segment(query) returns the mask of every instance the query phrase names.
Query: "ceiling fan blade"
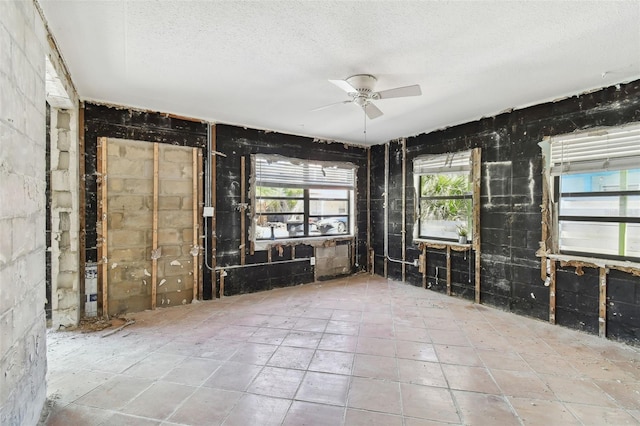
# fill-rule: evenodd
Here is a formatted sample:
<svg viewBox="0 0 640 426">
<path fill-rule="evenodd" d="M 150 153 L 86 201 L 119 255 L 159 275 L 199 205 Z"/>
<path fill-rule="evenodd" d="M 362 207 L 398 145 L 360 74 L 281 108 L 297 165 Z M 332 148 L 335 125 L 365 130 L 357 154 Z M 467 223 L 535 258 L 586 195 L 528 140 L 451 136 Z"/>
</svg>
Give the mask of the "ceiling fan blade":
<svg viewBox="0 0 640 426">
<path fill-rule="evenodd" d="M 335 85 L 346 92 L 349 93 L 357 92 L 357 90 L 348 82 L 344 80 L 330 80 L 328 81 L 332 83 Z"/>
<path fill-rule="evenodd" d="M 378 92 L 378 99 L 384 99 L 401 97 L 416 96 L 420 96 L 422 93 L 419 85 L 410 85 L 412 86 L 407 86 L 390 89 Z"/>
<path fill-rule="evenodd" d="M 372 103 L 368 102 L 362 106 L 366 114 L 369 119 L 374 119 L 379 117 L 383 115 L 383 113 L 377 106 Z"/>
<path fill-rule="evenodd" d="M 352 103 L 352 100 L 344 100 L 346 101 L 337 102 L 322 106 L 311 110 L 311 112 L 319 111 L 322 110 L 338 105 L 343 104 Z"/>
</svg>

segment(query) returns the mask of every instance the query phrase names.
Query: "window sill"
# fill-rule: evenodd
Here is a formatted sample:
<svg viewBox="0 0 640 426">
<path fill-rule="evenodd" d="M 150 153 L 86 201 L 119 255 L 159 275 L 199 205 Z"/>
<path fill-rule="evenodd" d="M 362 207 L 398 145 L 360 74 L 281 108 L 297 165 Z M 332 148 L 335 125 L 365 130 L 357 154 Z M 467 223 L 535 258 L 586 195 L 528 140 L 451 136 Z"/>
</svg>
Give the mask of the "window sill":
<svg viewBox="0 0 640 426">
<path fill-rule="evenodd" d="M 352 235 L 343 235 L 337 236 L 324 236 L 314 237 L 292 238 L 269 240 L 258 240 L 254 241 L 254 250 L 267 250 L 273 247 L 282 246 L 301 245 L 301 244 L 313 246 L 321 246 L 328 241 L 346 241 L 351 240 L 355 237 Z"/>
<path fill-rule="evenodd" d="M 546 257 L 550 259 L 562 262 L 580 262 L 585 264 L 585 266 L 589 266 L 606 268 L 621 269 L 631 269 L 640 270 L 640 263 L 636 262 L 609 259 L 595 258 L 583 256 L 560 254 L 546 254 Z"/>
<path fill-rule="evenodd" d="M 442 246 L 443 247 L 450 246 L 453 248 L 464 250 L 473 249 L 473 242 L 469 241 L 468 243 L 464 244 L 454 241 L 447 241 L 431 239 L 419 238 L 413 239 L 414 243 L 418 244 L 422 243 L 432 247 Z"/>
</svg>

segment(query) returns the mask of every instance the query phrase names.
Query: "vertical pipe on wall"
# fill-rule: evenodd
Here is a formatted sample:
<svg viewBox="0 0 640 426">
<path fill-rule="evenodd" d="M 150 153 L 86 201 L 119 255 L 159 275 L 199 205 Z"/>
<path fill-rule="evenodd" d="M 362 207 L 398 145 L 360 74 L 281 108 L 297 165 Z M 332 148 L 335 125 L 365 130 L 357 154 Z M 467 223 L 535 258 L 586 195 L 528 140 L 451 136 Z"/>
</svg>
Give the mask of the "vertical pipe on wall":
<svg viewBox="0 0 640 426">
<path fill-rule="evenodd" d="M 446 249 L 446 267 L 447 269 L 446 274 L 447 272 L 446 279 L 446 286 L 447 290 L 446 291 L 448 296 L 451 296 L 451 246 L 447 244 Z"/>
<path fill-rule="evenodd" d="M 389 142 L 385 143 L 385 168 L 384 191 L 384 200 L 383 204 L 384 208 L 384 271 L 384 277 L 387 278 L 388 276 L 388 220 L 389 198 L 388 194 L 389 188 Z"/>
<path fill-rule="evenodd" d="M 373 275 L 373 259 L 371 256 L 372 247 L 371 249 L 371 150 L 370 146 L 367 150 L 367 215 L 367 238 L 366 242 L 367 246 L 367 253 L 369 253 L 369 262 L 368 269 Z"/>
<path fill-rule="evenodd" d="M 204 180 L 199 178 L 203 175 L 203 156 L 202 151 L 198 148 L 197 153 L 198 157 L 197 164 L 198 187 L 197 192 L 198 220 L 198 231 L 203 230 L 203 226 L 204 218 L 202 213 L 203 199 L 203 187 L 206 186 Z M 194 262 L 197 268 L 198 280 L 198 299 L 203 300 L 203 269 L 202 260 L 198 239 L 194 243 L 198 249 L 198 253 L 194 257 Z"/>
<path fill-rule="evenodd" d="M 107 137 L 100 137 L 98 140 L 98 150 L 97 154 L 98 158 L 97 171 L 99 176 L 98 185 L 98 191 L 100 195 L 100 201 L 98 204 L 98 215 L 101 225 L 100 243 L 98 245 L 98 257 L 101 265 L 99 278 L 102 290 L 102 303 L 103 317 L 109 318 L 108 299 L 108 262 L 107 217 L 107 147 Z"/>
<path fill-rule="evenodd" d="M 192 236 L 192 242 L 193 248 L 197 248 L 198 244 L 198 215 L 199 217 L 198 201 L 198 149 L 193 147 L 192 152 L 192 217 L 193 221 Z M 197 300 L 198 296 L 198 267 L 197 256 L 198 250 L 192 250 L 193 254 L 192 258 L 193 264 L 193 281 L 192 300 Z"/>
<path fill-rule="evenodd" d="M 402 143 L 401 147 L 402 151 L 402 213 L 401 230 L 402 252 L 402 282 L 406 281 L 406 213 L 406 139 L 402 139 Z"/>
<path fill-rule="evenodd" d="M 151 290 L 151 309 L 155 309 L 157 304 L 157 277 L 158 275 L 157 266 L 158 234 L 157 230 L 158 226 L 158 199 L 159 177 L 159 166 L 158 162 L 159 158 L 159 148 L 158 143 L 153 143 L 153 190 L 152 233 L 152 247 Z"/>
</svg>

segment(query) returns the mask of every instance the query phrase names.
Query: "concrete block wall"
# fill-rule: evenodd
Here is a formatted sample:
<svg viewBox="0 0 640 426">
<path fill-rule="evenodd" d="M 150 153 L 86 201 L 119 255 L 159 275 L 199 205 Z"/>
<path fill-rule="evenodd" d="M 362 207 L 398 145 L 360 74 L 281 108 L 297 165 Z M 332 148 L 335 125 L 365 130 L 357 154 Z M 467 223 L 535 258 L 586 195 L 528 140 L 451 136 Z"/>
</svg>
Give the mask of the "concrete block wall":
<svg viewBox="0 0 640 426">
<path fill-rule="evenodd" d="M 81 235 L 85 234 L 85 257 L 87 262 L 96 262 L 98 237 L 96 226 L 98 222 L 97 211 L 98 204 L 97 199 L 97 142 L 99 137 L 104 137 L 151 142 L 157 142 L 163 145 L 170 145 L 184 147 L 196 147 L 202 149 L 206 147 L 207 124 L 170 116 L 169 114 L 85 103 L 84 108 L 84 140 L 85 144 L 84 161 L 84 176 L 85 216 L 84 226 L 81 230 Z M 164 209 L 176 205 L 176 198 L 164 197 L 159 200 L 159 208 Z M 211 288 L 210 274 L 204 273 L 204 280 L 205 297 L 207 297 L 206 290 Z M 165 231 L 159 231 L 159 238 L 167 236 Z M 175 301 L 181 302 L 185 297 L 178 299 L 172 297 L 171 304 Z M 178 164 L 171 169 L 178 174 Z M 161 297 L 157 306 L 162 306 Z M 173 233 L 173 238 L 177 238 L 177 233 Z"/>
<path fill-rule="evenodd" d="M 79 269 L 78 176 L 77 111 L 73 109 L 64 109 L 51 107 L 50 127 L 51 157 L 49 166 L 51 171 L 50 185 L 51 201 L 51 268 L 52 292 L 51 298 L 52 316 L 52 327 L 71 327 L 78 324 L 81 314 L 81 302 Z"/>
<path fill-rule="evenodd" d="M 31 1 L 1 1 L 0 6 L 0 425 L 32 425 L 37 424 L 46 396 L 45 290 L 45 169 L 45 56 L 47 52 L 46 30 L 38 12 Z"/>
<path fill-rule="evenodd" d="M 617 126 L 640 121 L 640 79 L 558 101 L 538 105 L 410 138 L 406 142 L 406 194 L 414 194 L 411 163 L 416 156 L 460 151 L 478 147 L 482 149 L 481 219 L 481 302 L 519 314 L 545 320 L 549 318 L 549 289 L 541 278 L 540 258 L 536 255 L 542 235 L 542 153 L 538 144 L 544 137 L 604 126 Z M 573 267 L 558 265 L 556 284 L 556 324 L 598 334 L 598 270 L 585 268 L 580 276 Z M 627 272 L 610 271 L 607 297 L 607 337 L 638 345 L 640 341 L 640 279 Z M 389 256 L 398 258 L 402 251 L 400 227 L 403 213 L 397 210 L 401 202 L 401 143 L 389 142 Z M 473 258 L 461 253 L 452 253 L 452 288 L 459 297 L 473 299 Z M 384 201 L 385 146 L 372 146 L 371 189 L 372 205 L 382 206 Z M 434 291 L 445 292 L 446 260 L 443 250 L 429 249 L 427 253 L 427 286 Z M 375 273 L 384 274 L 384 210 L 372 209 L 372 244 L 375 251 Z M 407 236 L 412 235 L 413 219 L 412 195 L 407 198 Z M 407 282 L 421 286 L 421 277 L 411 265 L 407 267 Z M 388 263 L 388 277 L 401 280 L 401 264 Z M 405 247 L 408 260 L 415 259 L 415 244 L 408 236 Z"/>
<path fill-rule="evenodd" d="M 193 296 L 193 214 L 193 148 L 159 144 L 158 171 L 157 251 L 153 254 L 154 144 L 146 142 L 118 139 L 107 139 L 107 193 L 108 213 L 107 218 L 109 314 L 119 314 L 150 309 L 152 305 L 152 256 L 157 256 L 157 307 L 191 303 Z"/>
<path fill-rule="evenodd" d="M 321 246 L 316 248 L 316 273 L 319 278 L 327 277 L 331 278 L 342 275 L 346 275 L 351 273 L 351 258 L 348 244 Z"/>
<path fill-rule="evenodd" d="M 152 237 L 151 233 L 153 194 L 153 144 L 122 140 L 109 140 L 107 146 L 107 178 L 108 214 L 107 218 L 108 232 L 108 276 L 109 314 L 142 311 L 151 307 L 151 257 Z"/>
</svg>

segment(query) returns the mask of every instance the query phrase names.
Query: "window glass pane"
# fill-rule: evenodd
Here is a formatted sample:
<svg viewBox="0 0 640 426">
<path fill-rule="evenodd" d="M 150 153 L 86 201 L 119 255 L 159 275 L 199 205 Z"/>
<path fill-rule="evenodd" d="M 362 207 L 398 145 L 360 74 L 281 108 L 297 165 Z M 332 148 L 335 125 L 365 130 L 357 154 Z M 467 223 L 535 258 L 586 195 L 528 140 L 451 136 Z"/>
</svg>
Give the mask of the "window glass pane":
<svg viewBox="0 0 640 426">
<path fill-rule="evenodd" d="M 296 212 L 304 213 L 304 204 L 303 200 L 293 199 L 288 200 L 276 199 L 278 200 L 269 199 L 263 198 L 265 199 L 256 199 L 256 208 L 257 212 L 262 213 L 298 213 Z"/>
<path fill-rule="evenodd" d="M 634 224 L 626 224 L 625 236 L 626 238 L 626 250 L 625 255 L 640 258 L 640 224 Z"/>
<path fill-rule="evenodd" d="M 275 187 L 258 186 L 256 189 L 256 197 L 293 197 L 302 198 L 305 190 L 298 188 L 287 188 Z"/>
<path fill-rule="evenodd" d="M 333 217 L 323 218 L 318 220 L 313 223 L 313 226 L 320 234 L 325 235 L 348 234 L 350 230 L 349 229 L 349 224 L 347 216 L 339 216 L 337 217 Z"/>
<path fill-rule="evenodd" d="M 630 190 L 640 190 L 640 169 L 634 169 L 632 170 L 628 170 L 627 173 L 627 189 Z"/>
<path fill-rule="evenodd" d="M 587 253 L 611 255 L 618 255 L 619 223 L 580 222 L 560 221 L 560 230 L 559 234 L 560 248 L 563 251 L 583 252 Z"/>
<path fill-rule="evenodd" d="M 609 191 L 636 190 L 640 190 L 640 169 L 632 169 L 634 170 L 611 171 L 607 171 L 566 175 L 561 176 L 561 189 L 563 193 L 573 193 Z"/>
<path fill-rule="evenodd" d="M 298 236 L 304 236 L 304 228 L 303 224 L 305 215 L 301 214 L 282 215 L 276 214 L 265 214 L 257 216 L 256 227 L 256 239 L 286 238 Z"/>
<path fill-rule="evenodd" d="M 424 175 L 420 177 L 421 196 L 442 196 L 465 195 L 470 194 L 471 190 L 471 185 L 468 172 L 464 174 L 442 174 Z"/>
<path fill-rule="evenodd" d="M 586 198 L 582 197 L 563 197 L 560 202 L 560 215 L 567 216 L 619 216 L 620 210 L 620 197 L 590 197 Z"/>
<path fill-rule="evenodd" d="M 614 217 L 640 217 L 640 196 L 615 196 L 613 197 L 563 197 L 560 201 L 560 215 L 565 216 L 591 216 Z"/>
<path fill-rule="evenodd" d="M 420 236 L 429 237 L 453 239 L 457 239 L 459 230 L 461 228 L 471 229 L 471 223 L 472 199 L 461 199 L 459 200 L 421 200 L 420 205 Z"/>
<path fill-rule="evenodd" d="M 310 200 L 310 216 L 348 215 L 348 201 L 346 200 L 343 201 L 339 200 Z"/>
<path fill-rule="evenodd" d="M 312 199 L 344 199 L 344 200 L 348 199 L 349 194 L 349 190 L 337 189 L 322 189 L 311 188 L 309 191 L 309 197 Z"/>
</svg>

